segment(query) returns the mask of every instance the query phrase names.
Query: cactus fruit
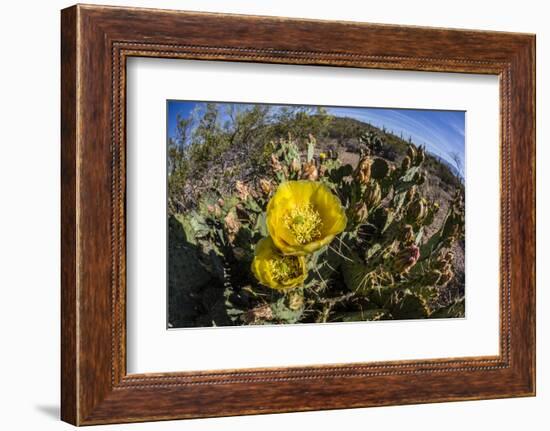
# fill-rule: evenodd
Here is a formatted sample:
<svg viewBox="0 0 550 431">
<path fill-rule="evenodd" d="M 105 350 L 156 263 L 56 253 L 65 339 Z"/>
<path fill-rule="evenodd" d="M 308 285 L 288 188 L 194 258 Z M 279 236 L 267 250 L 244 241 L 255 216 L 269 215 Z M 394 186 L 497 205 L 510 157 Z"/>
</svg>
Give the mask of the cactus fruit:
<svg viewBox="0 0 550 431">
<path fill-rule="evenodd" d="M 303 164 L 302 169 L 302 179 L 306 179 L 311 181 L 315 181 L 318 179 L 319 173 L 318 175 L 318 170 L 314 162 L 307 162 Z"/>
<path fill-rule="evenodd" d="M 366 222 L 368 217 L 368 209 L 367 205 L 363 202 L 358 202 L 353 208 L 353 210 L 350 219 L 351 219 L 357 224 L 362 224 Z"/>
<path fill-rule="evenodd" d="M 406 216 L 406 219 L 409 224 L 417 224 L 422 222 L 426 217 L 428 213 L 428 204 L 425 198 L 417 198 L 409 205 Z"/>
<path fill-rule="evenodd" d="M 241 224 L 237 216 L 235 211 L 229 211 L 224 219 L 224 221 L 230 242 L 234 242 L 237 235 L 241 227 Z"/>
<path fill-rule="evenodd" d="M 290 167 L 291 172 L 298 174 L 301 170 L 301 164 L 299 160 L 295 158 L 295 159 L 292 160 Z"/>
<path fill-rule="evenodd" d="M 278 172 L 282 171 L 282 165 L 278 158 L 274 155 L 276 154 L 272 154 L 271 157 L 270 162 L 271 168 L 274 172 Z"/>
<path fill-rule="evenodd" d="M 370 180 L 371 176 L 371 166 L 372 162 L 369 157 L 363 157 L 359 162 L 354 175 L 357 182 L 364 185 L 368 184 Z"/>
<path fill-rule="evenodd" d="M 250 195 L 250 190 L 248 186 L 249 185 L 247 185 L 241 181 L 237 181 L 235 187 L 238 196 L 241 200 L 246 201 Z"/>
<path fill-rule="evenodd" d="M 415 241 L 415 236 L 413 228 L 410 224 L 406 224 L 408 225 L 403 226 L 403 229 L 401 237 L 400 236 L 401 241 L 405 244 L 411 244 Z"/>
<path fill-rule="evenodd" d="M 208 207 L 207 208 L 208 212 L 212 214 L 216 217 L 219 217 L 221 214 L 221 209 L 219 205 L 215 204 L 214 205 L 210 204 L 206 206 Z"/>
<path fill-rule="evenodd" d="M 378 182 L 370 182 L 363 196 L 363 200 L 366 205 L 368 209 L 375 209 L 380 203 L 382 197 L 381 190 L 380 186 Z"/>
<path fill-rule="evenodd" d="M 273 186 L 271 181 L 268 179 L 262 178 L 259 180 L 259 184 L 260 188 L 264 195 L 269 196 L 273 190 Z"/>
<path fill-rule="evenodd" d="M 302 292 L 294 291 L 292 291 L 289 295 L 288 302 L 288 306 L 290 310 L 296 311 L 302 309 L 304 304 L 304 297 Z"/>
</svg>

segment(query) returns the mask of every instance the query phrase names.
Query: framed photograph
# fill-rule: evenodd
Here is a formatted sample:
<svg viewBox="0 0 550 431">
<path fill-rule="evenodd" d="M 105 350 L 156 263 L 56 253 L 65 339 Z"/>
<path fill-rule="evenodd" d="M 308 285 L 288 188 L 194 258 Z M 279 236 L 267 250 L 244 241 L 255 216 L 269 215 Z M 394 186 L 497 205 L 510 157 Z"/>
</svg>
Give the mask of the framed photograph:
<svg viewBox="0 0 550 431">
<path fill-rule="evenodd" d="M 80 5 L 62 10 L 62 385 L 61 416 L 68 423 L 82 425 L 528 396 L 535 395 L 535 35 Z"/>
</svg>

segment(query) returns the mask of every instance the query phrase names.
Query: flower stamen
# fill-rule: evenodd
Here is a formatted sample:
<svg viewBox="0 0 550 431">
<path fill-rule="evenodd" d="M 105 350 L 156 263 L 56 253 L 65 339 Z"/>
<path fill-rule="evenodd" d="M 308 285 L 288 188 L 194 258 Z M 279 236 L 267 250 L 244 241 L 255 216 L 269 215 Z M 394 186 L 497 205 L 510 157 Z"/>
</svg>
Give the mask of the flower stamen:
<svg viewBox="0 0 550 431">
<path fill-rule="evenodd" d="M 299 259 L 294 256 L 278 256 L 278 257 L 270 259 L 268 263 L 272 278 L 278 282 L 282 282 L 294 279 L 298 277 L 302 274 L 302 270 Z"/>
<path fill-rule="evenodd" d="M 310 204 L 306 204 L 304 205 L 298 205 L 287 212 L 283 219 L 285 226 L 292 232 L 296 239 L 301 244 L 307 244 L 321 237 L 322 220 L 318 211 Z"/>
</svg>

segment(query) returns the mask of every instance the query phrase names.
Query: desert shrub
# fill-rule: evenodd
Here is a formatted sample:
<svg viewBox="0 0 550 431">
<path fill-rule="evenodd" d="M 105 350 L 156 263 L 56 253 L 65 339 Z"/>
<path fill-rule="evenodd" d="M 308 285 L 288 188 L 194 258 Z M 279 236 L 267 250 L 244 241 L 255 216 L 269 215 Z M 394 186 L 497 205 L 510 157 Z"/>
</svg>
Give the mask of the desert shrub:
<svg viewBox="0 0 550 431">
<path fill-rule="evenodd" d="M 168 204 L 171 214 L 184 211 L 194 206 L 199 194 L 208 189 L 217 188 L 227 192 L 227 186 L 233 186 L 236 181 L 245 181 L 253 173 L 262 172 L 270 156 L 270 141 L 293 135 L 298 148 L 304 149 L 309 135 L 325 136 L 331 119 L 325 109 L 318 107 L 299 107 L 287 106 L 280 109 L 274 109 L 268 105 L 253 105 L 244 107 L 238 104 L 205 103 L 201 112 L 194 112 L 186 118 L 177 118 L 176 135 L 168 141 Z M 207 178 L 200 182 L 197 178 Z"/>
</svg>

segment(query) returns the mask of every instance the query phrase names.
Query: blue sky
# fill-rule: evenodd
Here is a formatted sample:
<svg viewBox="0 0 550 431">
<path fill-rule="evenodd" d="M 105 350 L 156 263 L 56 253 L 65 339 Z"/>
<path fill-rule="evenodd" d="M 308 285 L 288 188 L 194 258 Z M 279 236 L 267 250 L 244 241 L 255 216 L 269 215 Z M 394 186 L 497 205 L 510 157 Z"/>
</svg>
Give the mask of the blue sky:
<svg viewBox="0 0 550 431">
<path fill-rule="evenodd" d="M 332 115 L 339 117 L 350 117 L 373 125 L 380 128 L 384 127 L 398 136 L 402 134 L 405 140 L 411 137 L 414 144 L 425 145 L 428 151 L 442 158 L 454 166 L 451 154 L 455 153 L 459 155 L 464 166 L 465 146 L 465 111 L 426 110 L 387 108 L 330 107 L 326 107 L 327 111 Z M 175 133 L 177 116 L 188 117 L 194 109 L 201 109 L 203 102 L 174 101 L 170 100 L 167 105 L 168 112 L 167 125 L 168 137 L 173 137 Z M 239 104 L 244 109 L 251 108 L 251 104 Z M 272 105 L 274 109 L 282 105 Z"/>
<path fill-rule="evenodd" d="M 167 100 L 167 129 L 168 137 L 174 138 L 176 134 L 176 129 L 177 119 L 178 115 L 184 118 L 188 117 L 196 106 L 202 104 L 199 102 L 191 102 L 185 101 Z"/>
</svg>

